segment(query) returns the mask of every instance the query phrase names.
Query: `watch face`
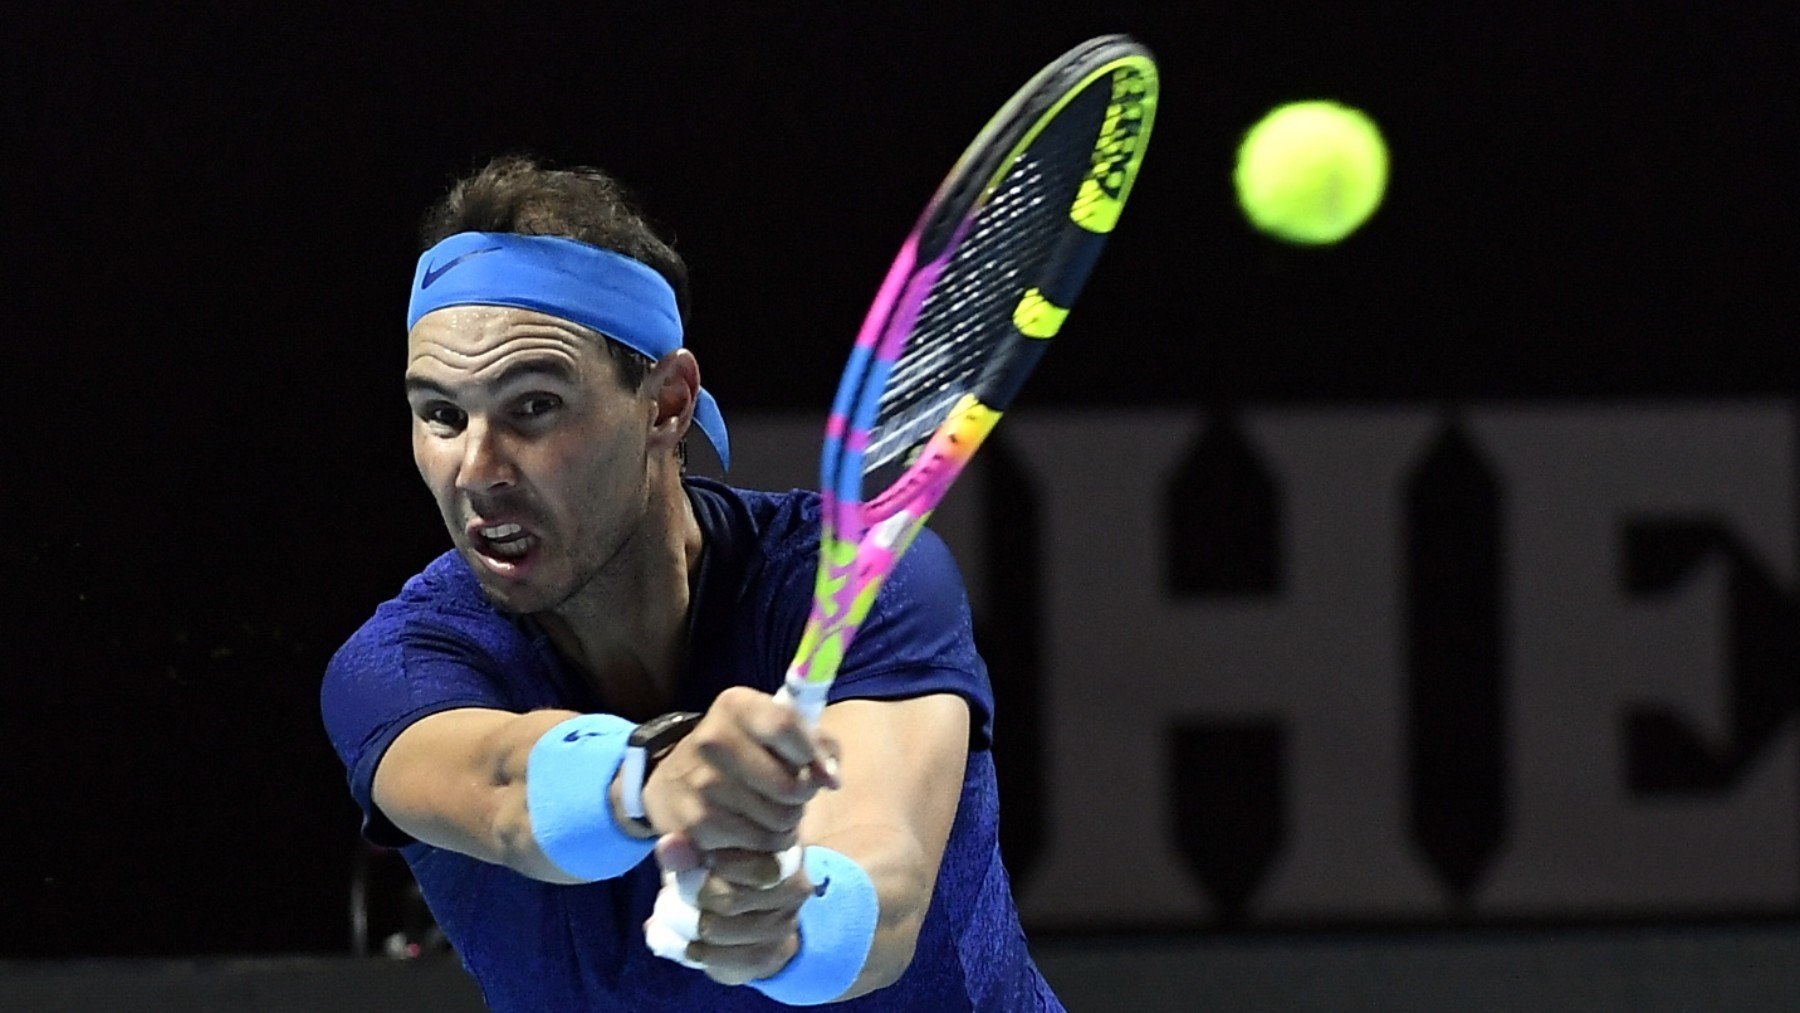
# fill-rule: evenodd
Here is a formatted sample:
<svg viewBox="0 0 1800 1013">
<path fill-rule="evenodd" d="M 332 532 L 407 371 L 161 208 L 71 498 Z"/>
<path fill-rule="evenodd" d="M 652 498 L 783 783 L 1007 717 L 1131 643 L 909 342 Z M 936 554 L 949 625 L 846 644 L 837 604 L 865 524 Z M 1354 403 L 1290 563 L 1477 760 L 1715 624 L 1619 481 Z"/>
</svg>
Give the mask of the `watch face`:
<svg viewBox="0 0 1800 1013">
<path fill-rule="evenodd" d="M 653 750 L 672 744 L 680 739 L 698 723 L 701 715 L 690 712 L 671 712 L 652 719 L 640 725 L 634 730 L 629 739 L 629 746 Z"/>
</svg>

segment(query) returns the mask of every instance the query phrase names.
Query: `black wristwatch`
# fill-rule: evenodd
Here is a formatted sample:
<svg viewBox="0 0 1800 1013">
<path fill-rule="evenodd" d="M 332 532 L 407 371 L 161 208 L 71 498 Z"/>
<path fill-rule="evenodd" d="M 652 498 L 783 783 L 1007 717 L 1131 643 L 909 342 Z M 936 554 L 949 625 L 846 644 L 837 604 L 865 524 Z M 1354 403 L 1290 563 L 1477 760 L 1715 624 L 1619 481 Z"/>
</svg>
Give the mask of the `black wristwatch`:
<svg viewBox="0 0 1800 1013">
<path fill-rule="evenodd" d="M 702 718 L 702 714 L 691 712 L 670 712 L 638 725 L 630 735 L 621 771 L 622 805 L 625 815 L 646 830 L 653 830 L 644 810 L 642 792 L 644 786 L 655 767 L 679 741 L 692 731 Z"/>
</svg>

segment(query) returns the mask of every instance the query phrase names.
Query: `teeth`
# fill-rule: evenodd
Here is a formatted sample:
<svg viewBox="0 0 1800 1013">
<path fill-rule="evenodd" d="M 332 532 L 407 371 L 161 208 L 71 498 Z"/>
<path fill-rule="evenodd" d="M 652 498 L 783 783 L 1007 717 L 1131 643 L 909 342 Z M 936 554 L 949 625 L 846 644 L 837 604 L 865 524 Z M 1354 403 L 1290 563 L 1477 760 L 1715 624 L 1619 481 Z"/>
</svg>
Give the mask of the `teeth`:
<svg viewBox="0 0 1800 1013">
<path fill-rule="evenodd" d="M 512 541 L 498 542 L 491 544 L 486 551 L 491 556 L 499 558 L 519 558 L 527 554 L 536 543 L 535 539 L 525 538 Z"/>
<path fill-rule="evenodd" d="M 502 525 L 480 529 L 480 533 L 485 537 L 491 539 L 503 539 L 512 537 L 523 531 L 522 526 L 516 523 L 510 523 Z"/>
</svg>

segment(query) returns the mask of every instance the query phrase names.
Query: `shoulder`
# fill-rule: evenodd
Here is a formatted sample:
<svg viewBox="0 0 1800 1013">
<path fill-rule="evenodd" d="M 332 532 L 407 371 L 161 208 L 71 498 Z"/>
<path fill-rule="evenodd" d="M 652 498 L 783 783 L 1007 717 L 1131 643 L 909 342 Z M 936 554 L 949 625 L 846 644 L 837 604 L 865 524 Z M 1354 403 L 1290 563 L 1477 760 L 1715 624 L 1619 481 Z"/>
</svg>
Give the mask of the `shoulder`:
<svg viewBox="0 0 1800 1013">
<path fill-rule="evenodd" d="M 329 711 L 331 702 L 356 700 L 365 705 L 373 698 L 412 697 L 419 691 L 412 676 L 427 671 L 438 674 L 447 669 L 467 669 L 497 676 L 531 657 L 530 639 L 514 620 L 498 611 L 486 598 L 466 563 L 454 552 L 447 552 L 406 582 L 395 597 L 381 604 L 332 656 L 326 668 L 323 693 Z"/>
<path fill-rule="evenodd" d="M 713 528 L 725 523 L 757 541 L 779 540 L 809 530 L 816 539 L 819 520 L 819 496 L 815 491 L 799 489 L 773 491 L 748 489 L 697 476 L 690 476 L 685 481 L 697 507 L 704 515 L 699 519 L 704 527 Z"/>
<path fill-rule="evenodd" d="M 810 606 L 820 550 L 821 500 L 811 489 L 768 492 L 742 489 L 703 479 L 689 479 L 698 506 L 713 517 L 701 519 L 709 537 L 718 539 L 736 560 L 742 590 L 769 608 L 793 603 L 805 609 Z M 879 623 L 882 616 L 917 615 L 928 628 L 967 626 L 968 606 L 962 578 L 949 547 L 928 527 L 923 530 L 889 576 L 873 610 L 872 621 Z"/>
<path fill-rule="evenodd" d="M 430 627 L 449 629 L 464 628 L 470 632 L 513 626 L 487 600 L 473 574 L 457 553 L 451 550 L 436 558 L 423 571 L 406 581 L 397 595 L 378 606 L 372 616 L 346 641 L 338 654 L 372 650 L 391 643 L 409 631 Z"/>
<path fill-rule="evenodd" d="M 794 573 L 808 574 L 816 564 L 819 540 L 820 506 L 818 493 L 809 490 L 765 491 L 740 488 L 703 478 L 689 478 L 688 487 L 709 546 L 731 560 L 726 569 L 741 582 L 784 583 Z"/>
</svg>

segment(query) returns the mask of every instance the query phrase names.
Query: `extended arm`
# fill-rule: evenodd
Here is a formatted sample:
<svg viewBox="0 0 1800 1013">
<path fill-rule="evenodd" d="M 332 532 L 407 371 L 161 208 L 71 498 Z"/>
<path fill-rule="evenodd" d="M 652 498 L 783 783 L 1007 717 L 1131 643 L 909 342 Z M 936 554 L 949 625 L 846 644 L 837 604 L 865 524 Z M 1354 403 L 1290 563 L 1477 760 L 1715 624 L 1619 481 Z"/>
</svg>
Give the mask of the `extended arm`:
<svg viewBox="0 0 1800 1013">
<path fill-rule="evenodd" d="M 372 788 L 373 801 L 400 830 L 423 842 L 505 866 L 532 878 L 554 883 L 578 883 L 619 874 L 648 855 L 654 832 L 623 816 L 619 773 L 627 721 L 554 709 L 520 714 L 485 708 L 458 708 L 423 717 L 399 734 L 379 763 Z M 645 793 L 659 830 L 679 832 L 702 848 L 778 851 L 793 844 L 803 807 L 820 785 L 819 779 L 798 777 L 783 761 L 810 764 L 814 741 L 763 694 L 737 689 L 721 695 L 697 729 L 674 778 L 659 767 Z"/>
<path fill-rule="evenodd" d="M 419 841 L 505 866 L 528 877 L 552 883 L 578 883 L 582 880 L 560 869 L 544 855 L 533 834 L 527 802 L 526 775 L 531 749 L 547 730 L 576 715 L 570 711 L 548 710 L 520 714 L 483 708 L 461 708 L 434 713 L 415 722 L 394 740 L 375 771 L 373 800 L 397 827 Z"/>
</svg>

